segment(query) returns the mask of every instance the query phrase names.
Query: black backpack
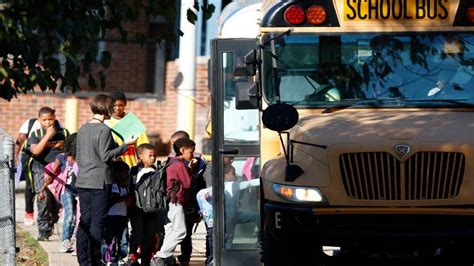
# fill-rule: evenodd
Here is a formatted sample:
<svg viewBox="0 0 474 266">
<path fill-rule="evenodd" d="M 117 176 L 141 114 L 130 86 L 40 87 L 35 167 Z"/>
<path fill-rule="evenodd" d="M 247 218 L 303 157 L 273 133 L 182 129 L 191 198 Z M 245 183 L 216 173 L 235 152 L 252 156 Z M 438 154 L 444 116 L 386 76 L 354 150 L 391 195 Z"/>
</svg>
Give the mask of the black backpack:
<svg viewBox="0 0 474 266">
<path fill-rule="evenodd" d="M 197 172 L 192 175 L 191 185 L 189 191 L 189 204 L 190 205 L 186 206 L 185 212 L 188 217 L 189 218 L 194 219 L 193 221 L 197 224 L 200 220 L 199 206 L 196 198 L 197 194 L 200 190 L 205 188 L 207 187 L 206 182 L 204 177 L 204 173 L 206 169 L 206 165 L 205 167 L 201 169 Z M 202 160 L 201 158 L 197 158 L 195 159 Z M 198 163 L 201 164 L 201 162 Z"/>
<path fill-rule="evenodd" d="M 29 119 L 28 126 L 27 138 L 24 142 L 21 148 L 21 158 L 20 163 L 21 161 L 22 170 L 20 180 L 27 180 L 29 170 L 30 170 L 28 165 L 31 157 L 31 153 L 27 148 L 29 135 L 34 124 L 37 120 L 36 118 Z"/>
<path fill-rule="evenodd" d="M 173 162 L 172 162 L 160 167 L 153 173 L 148 174 L 144 174 L 141 178 L 139 182 L 136 182 L 136 178 L 138 173 L 138 167 L 132 168 L 131 172 L 134 177 L 134 189 L 135 203 L 137 207 L 141 209 L 146 213 L 155 213 L 164 210 L 168 209 L 169 198 L 166 191 L 167 186 L 166 175 L 166 170 Z"/>
</svg>

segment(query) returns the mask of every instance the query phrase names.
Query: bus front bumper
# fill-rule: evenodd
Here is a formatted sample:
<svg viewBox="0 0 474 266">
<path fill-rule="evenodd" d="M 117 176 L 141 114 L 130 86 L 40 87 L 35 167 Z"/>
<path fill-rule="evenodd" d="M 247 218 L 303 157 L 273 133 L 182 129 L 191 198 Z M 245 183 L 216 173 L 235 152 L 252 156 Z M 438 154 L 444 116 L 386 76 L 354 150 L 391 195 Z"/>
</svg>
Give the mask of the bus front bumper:
<svg viewBox="0 0 474 266">
<path fill-rule="evenodd" d="M 391 209 L 381 208 L 364 208 L 364 212 L 356 208 L 322 208 L 298 207 L 276 203 L 266 203 L 264 206 L 266 225 L 275 238 L 286 237 L 293 235 L 317 237 L 320 243 L 327 246 L 380 245 L 381 241 L 386 245 L 412 245 L 417 246 L 421 245 L 440 246 L 449 245 L 455 243 L 472 243 L 474 239 L 474 209 L 457 207 L 449 208 L 432 209 L 426 208 L 422 209 L 410 208 Z"/>
</svg>

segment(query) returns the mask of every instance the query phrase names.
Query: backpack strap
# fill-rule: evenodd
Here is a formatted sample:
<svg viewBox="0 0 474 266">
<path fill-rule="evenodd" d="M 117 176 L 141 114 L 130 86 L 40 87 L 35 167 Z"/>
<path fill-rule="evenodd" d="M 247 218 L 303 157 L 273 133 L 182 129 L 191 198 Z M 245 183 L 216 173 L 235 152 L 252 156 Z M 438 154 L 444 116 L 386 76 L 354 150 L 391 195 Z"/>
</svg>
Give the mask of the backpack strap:
<svg viewBox="0 0 474 266">
<path fill-rule="evenodd" d="M 25 141 L 24 141 L 20 150 L 23 152 L 27 152 L 27 148 L 29 136 L 31 132 L 31 130 L 33 126 L 37 119 L 35 118 L 31 118 L 33 119 L 29 119 L 28 123 L 27 136 Z"/>
<path fill-rule="evenodd" d="M 29 119 L 28 125 L 27 136 L 28 137 L 34 124 L 37 120 L 37 118 L 31 118 L 33 119 Z"/>
</svg>

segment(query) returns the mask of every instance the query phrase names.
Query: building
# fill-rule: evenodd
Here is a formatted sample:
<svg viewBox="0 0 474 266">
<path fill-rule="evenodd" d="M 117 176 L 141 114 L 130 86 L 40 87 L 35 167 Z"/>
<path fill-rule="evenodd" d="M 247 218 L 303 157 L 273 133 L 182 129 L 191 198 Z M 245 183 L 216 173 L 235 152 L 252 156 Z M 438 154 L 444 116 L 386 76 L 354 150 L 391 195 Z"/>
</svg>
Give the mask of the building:
<svg viewBox="0 0 474 266">
<path fill-rule="evenodd" d="M 179 43 L 149 43 L 141 47 L 132 37 L 127 44 L 120 43 L 118 34 L 112 34 L 108 36 L 107 40 L 98 44 L 100 49 L 105 49 L 111 52 L 113 56 L 111 65 L 107 71 L 107 86 L 105 92 L 99 89 L 91 90 L 87 85 L 87 81 L 81 82 L 82 90 L 74 94 L 57 92 L 55 93 L 38 91 L 14 98 L 10 102 L 2 101 L 0 105 L 0 111 L 4 114 L 0 118 L 0 124 L 9 134 L 16 136 L 21 123 L 29 118 L 37 116 L 37 110 L 43 106 L 49 106 L 55 109 L 57 118 L 65 124 L 71 131 L 75 131 L 91 117 L 88 105 L 91 97 L 97 94 L 115 90 L 124 91 L 129 99 L 127 110 L 136 114 L 145 125 L 152 142 L 158 146 L 161 155 L 167 154 L 167 143 L 171 134 L 177 129 L 177 96 L 179 92 L 176 85 L 179 79 Z M 209 0 L 204 1 L 215 5 L 216 10 L 211 19 L 203 22 L 202 15 L 198 19 L 196 31 L 196 72 L 194 85 L 195 95 L 195 109 L 194 136 L 199 150 L 209 118 L 210 104 L 210 97 L 207 78 L 207 65 L 209 53 L 209 40 L 215 38 L 217 29 L 216 22 L 221 9 L 231 1 Z M 158 28 L 164 26 L 163 21 L 158 18 L 152 23 L 148 24 L 143 20 L 128 26 L 129 36 L 133 36 L 138 32 L 152 32 Z M 175 1 L 178 12 L 182 1 Z M 170 26 L 179 29 L 179 18 L 174 25 Z M 71 116 L 78 119 L 71 119 Z"/>
</svg>

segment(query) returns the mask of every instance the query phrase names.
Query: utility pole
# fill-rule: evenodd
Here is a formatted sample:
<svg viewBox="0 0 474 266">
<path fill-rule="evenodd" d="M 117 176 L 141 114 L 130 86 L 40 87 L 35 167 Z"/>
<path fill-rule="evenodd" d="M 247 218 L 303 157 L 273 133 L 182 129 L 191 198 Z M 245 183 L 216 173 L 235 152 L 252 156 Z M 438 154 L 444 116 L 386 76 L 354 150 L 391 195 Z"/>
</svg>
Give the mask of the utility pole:
<svg viewBox="0 0 474 266">
<path fill-rule="evenodd" d="M 183 76 L 183 80 L 177 90 L 178 94 L 177 101 L 178 110 L 177 111 L 177 130 L 184 130 L 188 132 L 191 138 L 194 138 L 195 112 L 195 84 L 196 62 L 196 26 L 188 21 L 186 15 L 188 9 L 193 9 L 194 0 L 181 0 L 180 17 L 180 28 L 184 35 L 180 37 L 179 46 L 179 72 L 181 72 Z"/>
</svg>

